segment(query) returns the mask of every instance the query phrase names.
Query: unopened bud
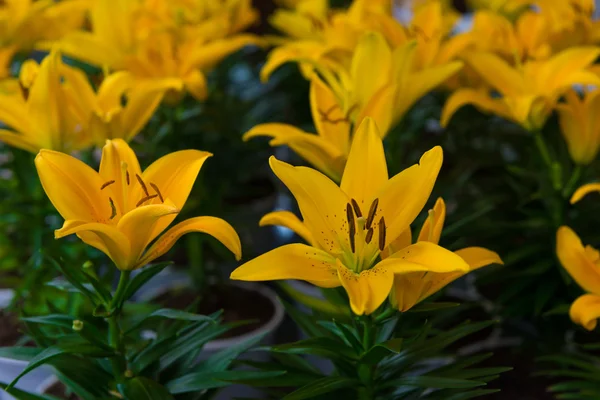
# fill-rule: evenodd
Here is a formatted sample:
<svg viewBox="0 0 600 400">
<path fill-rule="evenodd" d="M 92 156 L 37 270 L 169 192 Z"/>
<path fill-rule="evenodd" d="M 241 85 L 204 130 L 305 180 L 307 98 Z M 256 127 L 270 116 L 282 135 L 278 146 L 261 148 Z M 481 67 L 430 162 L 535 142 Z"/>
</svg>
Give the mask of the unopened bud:
<svg viewBox="0 0 600 400">
<path fill-rule="evenodd" d="M 78 332 L 82 330 L 84 326 L 84 322 L 80 320 L 74 320 L 72 326 L 72 328 L 73 330 Z"/>
<path fill-rule="evenodd" d="M 132 371 L 128 369 L 124 372 L 124 376 L 127 378 L 132 378 L 134 375 Z"/>
<path fill-rule="evenodd" d="M 83 268 L 85 269 L 89 269 L 93 267 L 93 263 L 89 260 L 83 263 Z"/>
</svg>

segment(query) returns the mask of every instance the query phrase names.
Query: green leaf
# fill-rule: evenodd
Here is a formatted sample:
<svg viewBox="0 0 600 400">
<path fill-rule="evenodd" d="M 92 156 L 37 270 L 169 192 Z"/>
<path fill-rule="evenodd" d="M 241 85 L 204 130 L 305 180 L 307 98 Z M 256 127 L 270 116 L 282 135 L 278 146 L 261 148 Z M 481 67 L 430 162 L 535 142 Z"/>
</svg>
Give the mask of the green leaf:
<svg viewBox="0 0 600 400">
<path fill-rule="evenodd" d="M 460 303 L 450 302 L 431 302 L 427 303 L 420 303 L 416 305 L 406 312 L 427 312 L 456 307 L 461 305 Z"/>
<path fill-rule="evenodd" d="M 44 350 L 31 359 L 29 363 L 23 371 L 9 384 L 8 389 L 12 388 L 23 376 L 42 365 L 50 362 L 54 358 L 66 354 L 82 354 L 91 357 L 108 357 L 114 355 L 114 353 L 106 351 L 88 343 L 74 342 L 68 342 L 66 343 L 58 343 L 55 345 Z"/>
<path fill-rule="evenodd" d="M 315 311 L 333 316 L 338 315 L 350 316 L 348 308 L 339 307 L 334 303 L 314 297 L 296 289 L 293 286 L 286 282 L 278 282 L 278 284 L 284 292 L 288 294 L 293 299 L 303 305 Z"/>
<path fill-rule="evenodd" d="M 195 372 L 175 379 L 167 383 L 166 386 L 171 393 L 175 394 L 193 392 L 223 387 L 230 385 L 230 381 L 241 381 L 250 383 L 254 380 L 261 380 L 268 379 L 272 380 L 285 374 L 285 371 L 227 371 L 209 372 L 205 371 L 203 372 Z"/>
<path fill-rule="evenodd" d="M 29 393 L 17 388 L 12 388 L 9 393 L 14 396 L 20 400 L 61 400 L 56 397 L 49 395 L 42 395 Z M 9 386 L 8 385 L 0 382 L 0 388 L 5 389 Z"/>
<path fill-rule="evenodd" d="M 166 268 L 167 266 L 172 265 L 172 262 L 165 262 L 152 265 L 148 266 L 144 268 L 132 278 L 129 282 L 123 297 L 123 301 L 130 299 L 141 287 L 156 275 Z"/>
<path fill-rule="evenodd" d="M 40 353 L 43 349 L 32 347 L 0 347 L 0 357 L 9 359 L 25 361 L 29 361 Z"/>
<path fill-rule="evenodd" d="M 282 400 L 293 400 L 310 399 L 323 394 L 332 392 L 341 389 L 353 387 L 358 385 L 358 381 L 344 377 L 326 377 L 314 381 L 308 384 L 285 396 Z"/>
<path fill-rule="evenodd" d="M 364 354 L 361 356 L 360 362 L 365 364 L 374 365 L 378 363 L 383 359 L 388 356 L 399 353 L 402 347 L 403 342 L 403 338 L 395 338 L 397 339 L 392 339 L 386 342 L 375 345 Z"/>
<path fill-rule="evenodd" d="M 170 309 L 164 308 L 155 311 L 145 317 L 139 321 L 132 327 L 126 331 L 125 335 L 129 334 L 142 326 L 147 321 L 152 318 L 162 318 L 175 320 L 179 320 L 199 322 L 205 322 L 216 323 L 215 319 L 209 316 L 201 315 L 175 309 Z"/>
<path fill-rule="evenodd" d="M 323 356 L 333 359 L 347 358 L 356 359 L 357 355 L 351 348 L 346 346 L 338 341 L 334 339 L 326 337 L 315 337 L 287 344 L 270 347 L 272 351 L 294 354 L 311 354 Z"/>
<path fill-rule="evenodd" d="M 386 382 L 384 386 L 391 387 L 413 386 L 416 387 L 430 389 L 428 388 L 443 389 L 461 389 L 472 388 L 485 385 L 485 383 L 471 380 L 447 378 L 431 376 L 412 376 L 410 377 L 404 377 Z"/>
<path fill-rule="evenodd" d="M 117 385 L 119 392 L 123 395 L 126 400 L 174 400 L 174 398 L 169 391 L 165 387 L 154 381 L 145 377 L 136 377 Z"/>
<path fill-rule="evenodd" d="M 23 321 L 37 323 L 46 325 L 50 325 L 65 328 L 71 330 L 74 318 L 70 316 L 61 314 L 50 314 L 45 316 L 23 317 L 20 319 Z"/>
<path fill-rule="evenodd" d="M 260 342 L 268 332 L 266 332 L 255 337 L 232 346 L 221 351 L 211 356 L 200 364 L 199 366 L 194 369 L 198 370 L 213 371 L 213 372 L 226 370 L 234 359 L 238 357 L 239 355 Z"/>
</svg>

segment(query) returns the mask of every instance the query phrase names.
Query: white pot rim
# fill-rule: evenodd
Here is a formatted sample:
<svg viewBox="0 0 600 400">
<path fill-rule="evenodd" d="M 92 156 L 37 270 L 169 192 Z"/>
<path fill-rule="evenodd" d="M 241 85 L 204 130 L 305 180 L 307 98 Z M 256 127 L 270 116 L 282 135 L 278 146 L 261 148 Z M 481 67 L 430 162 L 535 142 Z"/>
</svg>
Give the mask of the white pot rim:
<svg viewBox="0 0 600 400">
<path fill-rule="evenodd" d="M 203 349 L 209 351 L 214 351 L 229 347 L 236 344 L 240 343 L 265 333 L 272 331 L 280 325 L 285 315 L 284 307 L 278 299 L 277 294 L 270 288 L 265 285 L 251 282 L 240 283 L 236 282 L 230 284 L 248 290 L 255 291 L 262 295 L 270 301 L 274 308 L 273 314 L 269 320 L 258 328 L 244 334 L 228 338 L 212 340 L 208 342 L 204 345 Z"/>
</svg>

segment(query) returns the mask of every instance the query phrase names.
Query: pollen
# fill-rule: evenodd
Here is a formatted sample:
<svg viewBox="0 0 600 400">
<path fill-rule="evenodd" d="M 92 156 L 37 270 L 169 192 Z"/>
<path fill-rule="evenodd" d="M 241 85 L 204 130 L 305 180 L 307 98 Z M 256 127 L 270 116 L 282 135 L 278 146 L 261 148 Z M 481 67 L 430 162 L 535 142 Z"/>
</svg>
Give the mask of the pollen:
<svg viewBox="0 0 600 400">
<path fill-rule="evenodd" d="M 147 188 L 141 177 L 137 174 L 135 175 L 147 198 L 148 197 L 150 196 Z"/>
<path fill-rule="evenodd" d="M 377 210 L 379 200 L 376 198 L 372 203 L 370 207 L 367 219 L 365 225 L 365 229 L 370 229 L 374 220 Z"/>
<path fill-rule="evenodd" d="M 373 237 L 374 230 L 373 230 L 372 226 L 367 232 L 365 239 L 365 241 L 368 245 L 370 243 Z"/>
<path fill-rule="evenodd" d="M 163 202 L 164 204 L 164 199 L 157 185 L 151 182 L 148 184 L 151 186 L 158 196 L 162 204 Z"/>
<path fill-rule="evenodd" d="M 380 252 L 381 251 L 383 251 L 385 247 L 386 235 L 386 227 L 384 217 L 381 217 L 378 224 L 378 230 L 379 236 L 378 234 L 379 243 L 378 243 Z"/>
<path fill-rule="evenodd" d="M 358 218 L 361 218 L 362 216 L 362 212 L 358 204 L 355 199 L 351 199 L 351 203 L 355 213 Z"/>
<path fill-rule="evenodd" d="M 128 170 L 125 170 L 126 180 L 127 185 L 129 186 L 130 184 L 130 178 Z"/>
<path fill-rule="evenodd" d="M 154 195 L 150 195 L 143 198 L 136 204 L 136 207 L 138 207 L 142 205 L 144 203 L 157 197 L 159 196 L 156 194 Z"/>
<path fill-rule="evenodd" d="M 355 241 L 356 227 L 355 223 L 353 210 L 351 205 L 349 202 L 346 207 L 346 214 L 348 222 L 348 226 L 349 230 L 348 230 L 351 249 L 354 254 L 355 251 Z"/>
<path fill-rule="evenodd" d="M 109 219 L 111 220 L 115 218 L 117 215 L 117 210 L 113 200 L 109 196 L 109 201 L 111 209 L 111 215 Z"/>
</svg>

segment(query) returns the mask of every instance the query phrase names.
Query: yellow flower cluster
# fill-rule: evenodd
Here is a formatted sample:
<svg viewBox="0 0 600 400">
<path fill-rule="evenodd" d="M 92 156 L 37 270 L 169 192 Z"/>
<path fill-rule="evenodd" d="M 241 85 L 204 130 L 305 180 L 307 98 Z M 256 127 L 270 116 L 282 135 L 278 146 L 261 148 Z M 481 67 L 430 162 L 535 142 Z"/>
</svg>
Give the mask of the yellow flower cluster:
<svg viewBox="0 0 600 400">
<path fill-rule="evenodd" d="M 248 44 L 257 43 L 258 39 L 251 35 L 238 33 L 256 20 L 257 14 L 248 0 L 110 0 L 66 0 L 58 2 L 51 0 L 13 0 L 0 3 L 0 42 L 3 46 L 0 50 L 0 77 L 7 78 L 0 82 L 0 119 L 7 129 L 0 129 L 0 141 L 36 154 L 41 148 L 69 152 L 95 145 L 102 146 L 106 139 L 121 138 L 129 142 L 145 126 L 163 100 L 177 102 L 187 91 L 201 101 L 207 96 L 206 73 L 227 55 Z M 40 64 L 30 59 L 21 65 L 18 79 L 8 78 L 9 64 L 15 51 L 35 48 L 52 50 Z M 65 54 L 104 69 L 100 84 L 96 78 L 91 82 L 82 70 L 64 63 L 60 54 Z M 86 15 L 90 22 L 89 30 L 83 28 Z"/>
</svg>

